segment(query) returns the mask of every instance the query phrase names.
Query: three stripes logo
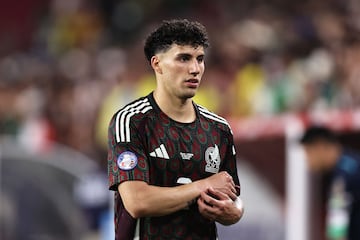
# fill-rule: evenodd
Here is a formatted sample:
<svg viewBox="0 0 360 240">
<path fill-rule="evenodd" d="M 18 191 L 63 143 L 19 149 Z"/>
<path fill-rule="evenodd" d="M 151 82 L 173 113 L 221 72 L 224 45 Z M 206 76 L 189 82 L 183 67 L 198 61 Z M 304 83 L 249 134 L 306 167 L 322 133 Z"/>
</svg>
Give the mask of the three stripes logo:
<svg viewBox="0 0 360 240">
<path fill-rule="evenodd" d="M 119 112 L 118 113 L 116 117 L 116 138 L 117 142 L 129 142 L 131 141 L 130 136 L 131 136 L 130 129 L 130 121 L 131 117 L 137 114 L 141 113 L 145 113 L 153 108 L 147 98 L 145 98 L 127 106 Z"/>
<path fill-rule="evenodd" d="M 213 120 L 224 124 L 230 127 L 230 126 L 226 119 L 223 118 L 214 113 L 210 112 L 210 111 L 203 107 L 198 105 L 199 113 L 205 117 Z"/>
<path fill-rule="evenodd" d="M 158 147 L 152 152 L 150 154 L 151 157 L 156 157 L 165 159 L 169 159 L 169 156 L 164 145 L 165 144 L 162 144 Z"/>
</svg>

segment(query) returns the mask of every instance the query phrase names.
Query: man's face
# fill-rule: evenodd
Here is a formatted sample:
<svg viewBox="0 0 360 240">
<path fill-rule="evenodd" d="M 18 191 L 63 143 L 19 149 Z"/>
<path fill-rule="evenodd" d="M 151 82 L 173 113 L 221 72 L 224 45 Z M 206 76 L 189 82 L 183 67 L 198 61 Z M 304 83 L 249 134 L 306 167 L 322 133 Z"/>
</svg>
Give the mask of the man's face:
<svg viewBox="0 0 360 240">
<path fill-rule="evenodd" d="M 195 47 L 188 45 L 183 46 L 175 44 L 173 44 L 167 51 L 159 53 L 154 57 L 158 59 L 158 69 L 155 69 L 159 75 L 158 87 L 163 88 L 170 96 L 174 96 L 181 99 L 185 99 L 192 98 L 195 94 L 199 86 L 205 69 L 204 60 L 204 48 L 201 46 Z"/>
<path fill-rule="evenodd" d="M 308 166 L 310 170 L 316 172 L 326 170 L 331 164 L 333 158 L 335 158 L 335 154 L 336 154 L 335 150 L 334 145 L 321 142 L 315 142 L 317 143 L 307 144 L 304 147 L 307 159 Z"/>
</svg>

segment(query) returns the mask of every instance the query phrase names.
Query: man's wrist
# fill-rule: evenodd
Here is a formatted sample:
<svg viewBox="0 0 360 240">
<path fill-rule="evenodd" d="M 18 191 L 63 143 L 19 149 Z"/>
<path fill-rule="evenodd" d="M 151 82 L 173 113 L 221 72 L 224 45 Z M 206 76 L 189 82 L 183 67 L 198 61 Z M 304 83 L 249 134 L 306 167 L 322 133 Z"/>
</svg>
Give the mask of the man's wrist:
<svg viewBox="0 0 360 240">
<path fill-rule="evenodd" d="M 189 208 L 194 204 L 195 204 L 198 198 L 195 198 L 187 202 L 187 207 Z"/>
</svg>

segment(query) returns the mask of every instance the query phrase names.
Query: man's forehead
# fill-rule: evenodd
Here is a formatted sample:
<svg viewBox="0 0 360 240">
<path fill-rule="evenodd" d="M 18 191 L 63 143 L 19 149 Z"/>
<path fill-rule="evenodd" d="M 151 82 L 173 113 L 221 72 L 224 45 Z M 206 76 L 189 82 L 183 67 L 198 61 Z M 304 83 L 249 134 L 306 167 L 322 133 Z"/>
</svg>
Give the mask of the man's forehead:
<svg viewBox="0 0 360 240">
<path fill-rule="evenodd" d="M 329 143 L 322 141 L 316 141 L 310 144 L 306 144 L 304 145 L 305 149 L 312 150 L 316 150 L 324 147 L 331 146 L 330 144 L 329 146 Z"/>
<path fill-rule="evenodd" d="M 186 54 L 190 54 L 203 55 L 204 53 L 204 47 L 200 45 L 195 46 L 189 45 L 179 45 L 174 43 L 174 44 L 171 45 L 167 52 L 175 54 L 181 54 L 185 53 Z"/>
</svg>

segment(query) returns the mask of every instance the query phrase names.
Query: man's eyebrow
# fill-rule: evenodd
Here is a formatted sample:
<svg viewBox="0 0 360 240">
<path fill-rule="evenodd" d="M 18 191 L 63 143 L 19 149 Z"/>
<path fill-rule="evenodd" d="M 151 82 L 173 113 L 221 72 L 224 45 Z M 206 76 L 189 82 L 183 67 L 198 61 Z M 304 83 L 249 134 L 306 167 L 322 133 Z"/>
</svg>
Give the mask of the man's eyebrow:
<svg viewBox="0 0 360 240">
<path fill-rule="evenodd" d="M 182 57 L 190 57 L 193 55 L 189 53 L 178 53 L 177 56 Z"/>
<path fill-rule="evenodd" d="M 180 53 L 176 54 L 176 56 L 181 57 L 192 57 L 193 56 L 197 58 L 199 57 L 203 57 L 206 55 L 204 53 L 194 56 L 193 54 L 187 53 Z"/>
</svg>

